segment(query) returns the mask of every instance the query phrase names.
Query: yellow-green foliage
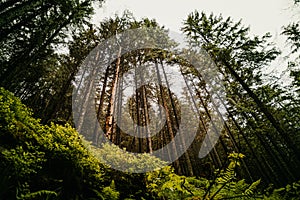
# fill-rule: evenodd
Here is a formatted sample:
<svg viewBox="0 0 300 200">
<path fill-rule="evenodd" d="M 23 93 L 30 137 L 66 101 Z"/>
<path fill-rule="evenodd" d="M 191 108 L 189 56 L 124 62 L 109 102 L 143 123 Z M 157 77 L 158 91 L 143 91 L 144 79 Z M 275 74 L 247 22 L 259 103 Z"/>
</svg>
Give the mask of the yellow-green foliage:
<svg viewBox="0 0 300 200">
<path fill-rule="evenodd" d="M 209 184 L 208 180 L 204 179 L 197 179 L 194 177 L 190 177 L 180 176 L 174 173 L 174 169 L 170 166 L 168 166 L 156 171 L 147 173 L 146 178 L 147 184 L 147 188 L 153 196 L 153 198 L 158 197 L 158 198 L 177 199 L 185 199 L 189 197 L 198 196 L 204 195 L 205 190 Z"/>
<path fill-rule="evenodd" d="M 275 189 L 270 193 L 271 192 L 267 192 L 264 199 L 269 200 L 299 200 L 300 198 L 300 181 L 298 181 L 287 185 L 286 186 L 281 188 Z"/>
<path fill-rule="evenodd" d="M 116 189 L 120 192 L 120 199 L 138 199 L 149 198 L 149 194 L 147 193 L 145 181 L 145 174 L 141 173 L 131 173 L 137 171 L 141 172 L 145 170 L 154 169 L 160 169 L 161 167 L 166 165 L 166 163 L 155 157 L 148 154 L 136 154 L 134 155 L 128 152 L 124 149 L 121 149 L 117 146 L 106 143 L 100 148 L 95 148 L 90 145 L 86 145 L 100 161 L 106 163 L 108 167 L 113 167 L 111 170 L 107 169 L 106 173 L 111 179 L 115 180 Z M 122 171 L 113 170 L 115 167 L 124 169 Z"/>
<path fill-rule="evenodd" d="M 108 165 L 108 167 L 111 167 L 124 170 L 126 172 L 132 173 L 139 172 L 143 172 L 148 171 L 152 169 L 159 169 L 166 165 L 166 162 L 163 161 L 156 157 L 146 153 L 142 154 L 133 154 L 126 151 L 126 149 L 121 149 L 117 146 L 113 144 L 106 143 L 104 144 L 103 144 L 101 148 L 97 148 L 97 149 L 92 147 L 91 149 L 99 160 Z"/>
<path fill-rule="evenodd" d="M 255 182 L 250 185 L 245 182 L 245 180 L 235 181 L 235 171 L 236 167 L 240 165 L 240 160 L 245 156 L 242 154 L 233 153 L 229 155 L 230 162 L 226 170 L 222 170 L 219 174 L 215 180 L 210 181 L 204 178 L 200 178 L 180 176 L 174 173 L 174 169 L 169 166 L 157 171 L 147 173 L 146 180 L 147 178 L 147 187 L 149 191 L 153 196 L 153 198 L 170 199 L 224 199 L 228 198 L 233 199 L 248 199 L 250 198 L 255 199 L 256 191 L 257 187 L 261 181 L 259 180 Z"/>
<path fill-rule="evenodd" d="M 104 199 L 116 200 L 119 199 L 119 192 L 116 191 L 115 189 L 116 189 L 114 180 L 113 179 L 110 185 L 111 186 L 108 186 L 104 188 L 103 189 L 102 191 Z"/>
<path fill-rule="evenodd" d="M 108 190 L 109 185 L 103 181 L 101 163 L 88 152 L 78 134 L 70 125 L 63 126 L 52 124 L 49 126 L 40 125 L 39 120 L 33 118 L 30 110 L 23 105 L 18 98 L 15 97 L 9 92 L 0 87 L 0 187 L 0 199 L 45 199 L 46 197 L 52 199 L 75 199 L 79 198 L 83 199 L 94 198 L 100 199 L 110 191 L 115 196 L 119 195 L 113 189 Z"/>
</svg>

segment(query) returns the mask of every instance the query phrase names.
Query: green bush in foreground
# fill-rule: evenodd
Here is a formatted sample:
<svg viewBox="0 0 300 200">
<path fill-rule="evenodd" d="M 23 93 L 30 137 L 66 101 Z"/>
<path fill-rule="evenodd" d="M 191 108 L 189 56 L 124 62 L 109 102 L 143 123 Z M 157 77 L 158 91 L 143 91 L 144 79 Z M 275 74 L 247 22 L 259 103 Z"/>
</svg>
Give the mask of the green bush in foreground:
<svg viewBox="0 0 300 200">
<path fill-rule="evenodd" d="M 167 199 L 235 199 L 242 199 L 257 198 L 256 189 L 260 182 L 259 180 L 251 184 L 247 184 L 244 180 L 236 180 L 235 171 L 236 167 L 240 165 L 240 159 L 242 159 L 244 155 L 235 153 L 229 155 L 230 162 L 226 170 L 222 170 L 218 174 L 216 179 L 211 181 L 204 178 L 200 178 L 180 176 L 174 173 L 174 170 L 170 167 L 166 167 L 161 170 L 155 172 L 151 172 L 147 174 L 147 186 L 154 198 Z"/>
<path fill-rule="evenodd" d="M 31 117 L 32 113 L 15 97 L 9 92 L 0 87 L 0 182 L 0 199 L 103 199 L 109 197 L 112 199 L 118 199 L 118 194 L 103 178 L 103 173 L 100 162 L 89 153 L 82 143 L 77 132 L 69 125 L 63 126 L 52 124 L 49 126 L 40 125 L 39 120 L 35 119 Z"/>
</svg>

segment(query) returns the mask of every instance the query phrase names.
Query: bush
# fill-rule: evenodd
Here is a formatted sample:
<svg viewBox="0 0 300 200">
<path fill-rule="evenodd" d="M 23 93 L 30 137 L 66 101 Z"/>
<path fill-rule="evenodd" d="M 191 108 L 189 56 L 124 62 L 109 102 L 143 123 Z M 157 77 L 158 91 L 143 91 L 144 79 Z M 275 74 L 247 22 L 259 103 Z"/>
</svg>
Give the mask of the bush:
<svg viewBox="0 0 300 200">
<path fill-rule="evenodd" d="M 221 170 L 215 180 L 208 180 L 204 178 L 200 178 L 180 176 L 174 173 L 174 169 L 169 166 L 164 168 L 161 170 L 153 172 L 149 172 L 147 175 L 147 187 L 153 198 L 164 199 L 233 199 L 255 199 L 257 194 L 256 193 L 256 189 L 260 182 L 259 180 L 251 184 L 246 184 L 245 180 L 241 180 L 237 181 L 235 175 L 235 171 L 236 167 L 240 165 L 240 160 L 245 156 L 241 154 L 233 153 L 229 155 L 230 162 L 226 170 Z M 259 199 L 262 197 L 257 197 Z"/>
<path fill-rule="evenodd" d="M 109 189 L 111 182 L 104 181 L 103 174 L 103 165 L 85 148 L 79 135 L 73 128 L 68 125 L 64 126 L 52 124 L 49 126 L 44 126 L 40 124 L 38 119 L 34 119 L 30 110 L 23 105 L 20 100 L 4 89 L 0 87 L 0 192 L 0 199 L 87 199 L 91 198 L 102 199 L 110 193 L 115 197 L 119 194 L 112 188 Z"/>
</svg>

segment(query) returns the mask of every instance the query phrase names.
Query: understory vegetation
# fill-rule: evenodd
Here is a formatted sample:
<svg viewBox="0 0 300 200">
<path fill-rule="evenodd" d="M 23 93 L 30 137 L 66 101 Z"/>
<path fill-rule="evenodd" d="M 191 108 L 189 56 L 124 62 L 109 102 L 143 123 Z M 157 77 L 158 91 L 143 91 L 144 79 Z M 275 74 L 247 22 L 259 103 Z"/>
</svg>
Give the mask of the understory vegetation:
<svg viewBox="0 0 300 200">
<path fill-rule="evenodd" d="M 289 184 L 284 187 L 276 189 L 271 185 L 265 189 L 260 186 L 261 179 L 249 184 L 243 179 L 237 179 L 236 170 L 241 164 L 241 160 L 246 156 L 240 153 L 229 153 L 229 163 L 225 169 L 219 169 L 214 172 L 215 178 L 210 180 L 203 177 L 190 177 L 175 174 L 173 166 L 166 166 L 160 169 L 165 163 L 156 158 L 145 154 L 130 160 L 131 154 L 124 154 L 120 148 L 114 145 L 105 145 L 100 149 L 96 150 L 91 146 L 69 125 L 41 125 L 39 120 L 32 117 L 32 113 L 16 96 L 0 87 L 0 111 L 1 115 L 0 138 L 0 170 L 1 174 L 0 193 L 1 199 L 175 199 L 281 199 L 298 199 L 300 190 L 300 181 Z M 101 157 L 108 157 L 115 162 L 140 167 L 153 165 L 158 168 L 156 171 L 139 174 L 131 173 L 130 169 L 126 172 L 120 172 L 102 164 Z M 95 155 L 92 151 L 98 151 Z"/>
</svg>

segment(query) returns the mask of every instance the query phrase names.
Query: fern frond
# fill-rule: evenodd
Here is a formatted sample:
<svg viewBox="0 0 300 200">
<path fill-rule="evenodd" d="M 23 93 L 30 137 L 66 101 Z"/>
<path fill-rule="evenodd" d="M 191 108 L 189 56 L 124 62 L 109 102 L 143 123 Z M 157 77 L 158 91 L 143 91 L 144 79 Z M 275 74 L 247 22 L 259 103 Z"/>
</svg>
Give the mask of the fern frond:
<svg viewBox="0 0 300 200">
<path fill-rule="evenodd" d="M 39 190 L 41 191 L 32 192 L 25 195 L 22 195 L 20 199 L 24 200 L 29 199 L 27 200 L 38 199 L 45 199 L 51 197 L 57 197 L 57 193 L 53 191 L 45 190 Z"/>
<path fill-rule="evenodd" d="M 256 190 L 258 185 L 260 184 L 261 180 L 260 178 L 259 180 L 258 180 L 254 182 L 245 190 L 243 194 L 248 197 L 253 195 L 255 191 Z"/>
</svg>

